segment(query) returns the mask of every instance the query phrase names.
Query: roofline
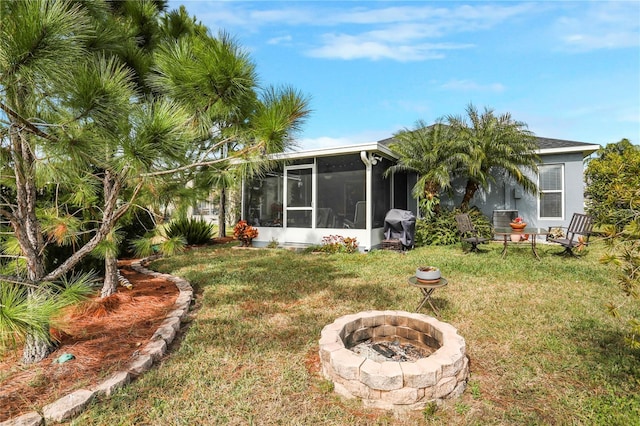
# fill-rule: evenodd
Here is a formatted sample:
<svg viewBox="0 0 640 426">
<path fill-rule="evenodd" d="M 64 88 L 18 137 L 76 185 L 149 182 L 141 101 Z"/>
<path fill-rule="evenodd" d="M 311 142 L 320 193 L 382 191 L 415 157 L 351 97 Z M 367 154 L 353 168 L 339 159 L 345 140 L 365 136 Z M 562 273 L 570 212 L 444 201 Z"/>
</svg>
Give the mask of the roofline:
<svg viewBox="0 0 640 426">
<path fill-rule="evenodd" d="M 377 142 L 373 143 L 370 143 L 332 147 L 310 150 L 294 151 L 282 153 L 278 153 L 270 155 L 269 158 L 273 160 L 288 160 L 304 158 L 326 156 L 346 154 L 356 154 L 362 151 L 376 151 L 382 153 L 391 158 L 398 158 L 388 147 Z"/>
<path fill-rule="evenodd" d="M 291 160 L 305 158 L 327 156 L 346 154 L 356 154 L 362 151 L 374 151 L 382 153 L 391 158 L 399 158 L 387 146 L 378 142 L 360 144 L 348 145 L 309 150 L 293 151 L 282 153 L 274 153 L 268 157 L 273 160 Z M 540 155 L 571 153 L 581 152 L 585 157 L 599 150 L 602 146 L 595 144 L 586 144 L 582 145 L 554 148 L 537 149 L 537 153 Z"/>
<path fill-rule="evenodd" d="M 584 145 L 568 147 L 553 148 L 539 149 L 538 152 L 539 155 L 556 154 L 582 152 L 583 156 L 585 157 L 599 150 L 602 147 L 599 145 L 592 144 L 590 145 Z"/>
</svg>

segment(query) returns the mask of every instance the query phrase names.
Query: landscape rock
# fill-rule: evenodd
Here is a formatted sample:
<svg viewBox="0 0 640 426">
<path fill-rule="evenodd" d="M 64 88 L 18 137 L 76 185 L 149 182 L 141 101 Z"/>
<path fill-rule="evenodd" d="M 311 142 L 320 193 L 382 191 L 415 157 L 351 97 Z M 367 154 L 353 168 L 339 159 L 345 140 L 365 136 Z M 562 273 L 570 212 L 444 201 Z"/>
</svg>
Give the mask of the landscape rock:
<svg viewBox="0 0 640 426">
<path fill-rule="evenodd" d="M 151 356 L 154 362 L 158 361 L 165 354 L 167 347 L 167 343 L 163 340 L 155 340 L 157 341 L 152 341 L 148 343 L 142 351 L 142 353 Z"/>
<path fill-rule="evenodd" d="M 80 389 L 59 399 L 56 401 L 43 407 L 43 413 L 45 420 L 50 421 L 61 422 L 72 418 L 84 410 L 85 407 L 90 403 L 96 392 L 84 389 Z"/>
<path fill-rule="evenodd" d="M 96 395 L 101 395 L 110 396 L 118 389 L 123 387 L 130 382 L 131 378 L 130 374 L 125 371 L 114 373 L 111 377 L 104 381 L 94 388 Z"/>
<path fill-rule="evenodd" d="M 1 422 L 0 426 L 40 426 L 44 425 L 44 418 L 38 413 L 34 411 L 22 415 L 18 417 Z"/>
<path fill-rule="evenodd" d="M 149 370 L 153 364 L 153 360 L 151 356 L 143 354 L 138 354 L 132 362 L 130 362 L 127 368 L 129 373 L 135 376 L 137 376 Z"/>
</svg>

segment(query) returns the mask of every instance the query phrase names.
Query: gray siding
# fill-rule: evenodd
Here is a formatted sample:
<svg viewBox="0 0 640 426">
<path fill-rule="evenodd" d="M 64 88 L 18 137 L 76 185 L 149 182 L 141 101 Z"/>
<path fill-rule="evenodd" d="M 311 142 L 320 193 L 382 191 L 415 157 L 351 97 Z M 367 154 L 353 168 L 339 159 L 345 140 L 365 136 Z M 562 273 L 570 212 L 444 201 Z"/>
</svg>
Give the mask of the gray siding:
<svg viewBox="0 0 640 426">
<path fill-rule="evenodd" d="M 518 210 L 519 215 L 523 217 L 527 223 L 537 227 L 545 228 L 551 226 L 567 226 L 573 213 L 584 213 L 584 205 L 583 158 L 581 153 L 541 155 L 542 164 L 564 164 L 564 220 L 540 220 L 538 212 L 538 196 L 525 193 L 516 182 L 506 177 L 501 173 L 496 173 L 495 182 L 491 183 L 487 191 L 478 190 L 470 204 L 480 209 L 488 218 L 492 219 L 494 210 Z M 453 184 L 456 189 L 452 199 L 444 198 L 441 203 L 448 208 L 458 206 L 462 200 L 465 181 L 457 181 Z"/>
</svg>

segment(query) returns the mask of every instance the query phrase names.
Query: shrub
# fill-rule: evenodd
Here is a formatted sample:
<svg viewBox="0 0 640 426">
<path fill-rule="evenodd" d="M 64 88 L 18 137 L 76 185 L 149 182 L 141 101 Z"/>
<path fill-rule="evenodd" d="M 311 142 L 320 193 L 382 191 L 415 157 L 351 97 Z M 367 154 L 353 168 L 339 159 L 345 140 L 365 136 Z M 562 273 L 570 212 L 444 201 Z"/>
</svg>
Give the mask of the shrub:
<svg viewBox="0 0 640 426">
<path fill-rule="evenodd" d="M 129 247 L 136 257 L 146 257 L 159 254 L 167 256 L 171 256 L 184 251 L 187 244 L 186 239 L 181 235 L 177 235 L 170 238 L 163 235 L 163 228 L 158 226 L 154 231 L 146 233 L 144 236 L 132 240 Z"/>
<path fill-rule="evenodd" d="M 356 238 L 344 237 L 337 235 L 331 235 L 323 237 L 322 244 L 319 249 L 321 252 L 332 253 L 354 253 L 358 251 L 358 244 Z"/>
<path fill-rule="evenodd" d="M 243 246 L 249 246 L 252 240 L 258 236 L 258 230 L 252 226 L 248 224 L 245 220 L 241 220 L 234 226 L 234 238 L 235 238 L 241 241 Z"/>
<path fill-rule="evenodd" d="M 145 236 L 146 233 L 152 231 L 156 226 L 156 222 L 153 214 L 149 211 L 145 209 L 136 209 L 124 217 L 121 222 L 122 239 L 119 245 L 119 252 L 121 256 L 128 257 L 134 255 L 134 253 L 129 242 Z"/>
<path fill-rule="evenodd" d="M 175 237 L 183 237 L 187 245 L 198 245 L 210 243 L 213 236 L 213 225 L 201 219 L 187 218 L 181 218 L 171 222 L 167 227 L 166 232 L 167 239 L 172 239 Z"/>
<path fill-rule="evenodd" d="M 442 210 L 440 213 L 430 218 L 421 218 L 416 221 L 416 229 L 415 240 L 416 246 L 435 245 L 450 245 L 458 243 L 460 239 L 454 215 L 462 213 L 460 210 L 456 209 L 451 211 Z M 491 221 L 476 208 L 472 208 L 467 212 L 471 219 L 480 236 L 490 238 L 492 235 Z"/>
</svg>

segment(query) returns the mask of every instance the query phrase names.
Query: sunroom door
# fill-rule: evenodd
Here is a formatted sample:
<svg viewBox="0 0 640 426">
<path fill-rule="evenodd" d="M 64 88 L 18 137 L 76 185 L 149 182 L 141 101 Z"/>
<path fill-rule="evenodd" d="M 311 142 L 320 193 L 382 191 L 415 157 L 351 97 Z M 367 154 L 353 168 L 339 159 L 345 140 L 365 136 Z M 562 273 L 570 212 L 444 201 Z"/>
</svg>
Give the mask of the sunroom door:
<svg viewBox="0 0 640 426">
<path fill-rule="evenodd" d="M 285 219 L 287 227 L 304 228 L 312 228 L 313 207 L 315 195 L 313 185 L 313 165 L 285 166 L 285 192 L 286 196 L 285 203 Z"/>
</svg>

